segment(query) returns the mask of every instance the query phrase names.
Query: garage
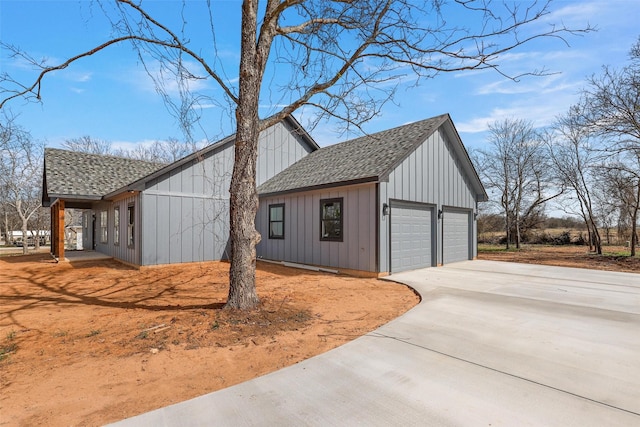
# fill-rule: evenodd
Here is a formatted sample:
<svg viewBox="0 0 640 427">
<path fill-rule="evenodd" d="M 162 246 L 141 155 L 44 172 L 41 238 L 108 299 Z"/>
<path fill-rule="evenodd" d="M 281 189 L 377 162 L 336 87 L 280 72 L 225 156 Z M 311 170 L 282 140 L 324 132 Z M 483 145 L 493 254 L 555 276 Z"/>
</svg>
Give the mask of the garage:
<svg viewBox="0 0 640 427">
<path fill-rule="evenodd" d="M 433 266 L 434 242 L 434 209 L 433 205 L 398 201 L 390 201 L 391 213 L 390 217 L 391 225 L 391 271 L 395 273 L 408 270 Z"/>
<path fill-rule="evenodd" d="M 444 264 L 471 259 L 470 253 L 471 231 L 470 225 L 471 217 L 471 212 L 467 210 L 451 208 L 443 208 L 443 262 Z"/>
</svg>

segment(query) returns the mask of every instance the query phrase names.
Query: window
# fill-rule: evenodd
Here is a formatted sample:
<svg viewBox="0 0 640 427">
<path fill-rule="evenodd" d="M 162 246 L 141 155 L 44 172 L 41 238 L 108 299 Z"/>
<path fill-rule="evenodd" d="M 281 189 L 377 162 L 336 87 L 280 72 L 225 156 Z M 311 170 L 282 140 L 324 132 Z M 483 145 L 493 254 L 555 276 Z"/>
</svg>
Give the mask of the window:
<svg viewBox="0 0 640 427">
<path fill-rule="evenodd" d="M 120 211 L 119 207 L 114 207 L 114 222 L 113 239 L 114 245 L 119 245 L 119 219 L 120 215 L 119 211 Z"/>
<path fill-rule="evenodd" d="M 343 198 L 337 198 L 333 199 L 320 199 L 320 217 L 321 221 L 320 240 L 329 241 L 343 241 Z"/>
<path fill-rule="evenodd" d="M 100 242 L 103 243 L 107 243 L 108 241 L 108 220 L 107 211 L 105 210 L 100 212 Z"/>
<path fill-rule="evenodd" d="M 127 208 L 127 243 L 128 247 L 134 247 L 134 234 L 135 214 L 134 205 L 130 204 Z"/>
<path fill-rule="evenodd" d="M 274 204 L 269 206 L 269 239 L 284 239 L 284 204 Z"/>
</svg>

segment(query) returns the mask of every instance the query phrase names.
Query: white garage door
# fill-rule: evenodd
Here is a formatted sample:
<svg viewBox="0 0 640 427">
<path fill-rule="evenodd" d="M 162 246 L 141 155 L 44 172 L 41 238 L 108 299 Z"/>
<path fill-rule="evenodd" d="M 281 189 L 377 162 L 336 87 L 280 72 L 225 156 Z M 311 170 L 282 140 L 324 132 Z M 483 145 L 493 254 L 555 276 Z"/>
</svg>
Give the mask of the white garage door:
<svg viewBox="0 0 640 427">
<path fill-rule="evenodd" d="M 471 240 L 470 231 L 470 211 L 450 209 L 444 209 L 443 222 L 443 263 L 446 264 L 453 262 L 470 259 L 470 244 Z"/>
<path fill-rule="evenodd" d="M 391 269 L 393 273 L 432 266 L 432 232 L 433 208 L 427 205 L 403 202 L 391 202 Z"/>
</svg>

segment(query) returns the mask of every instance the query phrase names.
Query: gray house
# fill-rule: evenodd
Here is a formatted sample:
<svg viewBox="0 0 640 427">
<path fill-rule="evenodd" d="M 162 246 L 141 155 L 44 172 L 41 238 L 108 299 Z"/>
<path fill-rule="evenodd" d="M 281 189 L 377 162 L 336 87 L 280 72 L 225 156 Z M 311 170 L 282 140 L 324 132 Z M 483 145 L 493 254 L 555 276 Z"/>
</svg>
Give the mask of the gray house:
<svg viewBox="0 0 640 427">
<path fill-rule="evenodd" d="M 263 237 L 256 251 L 259 258 L 323 266 L 357 274 L 374 276 L 474 258 L 477 254 L 476 204 L 488 197 L 448 114 L 443 115 L 320 149 L 294 119 L 290 118 L 267 130 L 260 137 L 257 178 L 260 206 L 256 219 L 256 227 Z M 52 206 L 53 230 L 61 207 L 86 208 L 83 224 L 84 245 L 133 265 L 152 265 L 226 259 L 228 254 L 228 190 L 232 167 L 234 137 L 232 136 L 168 166 L 50 149 L 45 152 L 43 202 Z"/>
<path fill-rule="evenodd" d="M 52 252 L 55 257 L 64 258 L 64 241 L 57 238 L 64 228 L 64 208 L 83 209 L 83 247 L 106 254 L 126 263 L 139 266 L 218 260 L 227 258 L 229 241 L 229 190 L 234 154 L 234 137 L 230 136 L 193 154 L 168 165 L 145 162 L 117 157 L 73 152 L 49 148 L 45 149 L 43 180 L 43 205 L 52 207 Z M 287 118 L 261 133 L 259 140 L 257 172 L 258 186 L 319 147 L 294 118 Z"/>
<path fill-rule="evenodd" d="M 487 201 L 487 195 L 471 162 L 451 119 L 447 114 L 381 132 L 324 148 L 311 154 L 259 186 L 260 207 L 256 220 L 257 228 L 263 237 L 257 248 L 258 256 L 267 259 L 334 267 L 338 269 L 378 275 L 472 259 L 477 255 L 477 231 L 476 224 L 477 202 Z"/>
</svg>

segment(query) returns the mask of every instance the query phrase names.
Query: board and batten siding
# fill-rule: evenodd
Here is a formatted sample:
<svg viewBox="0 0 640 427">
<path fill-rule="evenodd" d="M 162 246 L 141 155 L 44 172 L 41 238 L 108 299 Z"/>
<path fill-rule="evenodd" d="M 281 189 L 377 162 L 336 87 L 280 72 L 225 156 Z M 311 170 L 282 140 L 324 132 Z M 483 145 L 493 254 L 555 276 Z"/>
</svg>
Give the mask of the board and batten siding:
<svg viewBox="0 0 640 427">
<path fill-rule="evenodd" d="M 310 153 L 312 149 L 303 139 L 288 123 L 282 121 L 263 131 L 260 135 L 256 173 L 256 181 L 258 186 L 290 166 Z"/>
<path fill-rule="evenodd" d="M 95 215 L 94 223 L 95 231 L 95 251 L 102 253 L 131 264 L 140 265 L 141 254 L 140 211 L 140 199 L 139 194 L 131 194 L 121 199 L 110 202 L 102 202 L 93 204 L 92 210 L 88 215 Z M 128 205 L 134 205 L 134 243 L 133 247 L 129 247 L 127 243 L 127 227 L 128 223 L 127 212 Z M 101 211 L 107 211 L 107 243 L 101 242 Z M 115 207 L 119 208 L 119 242 L 116 246 L 114 242 L 114 217 Z"/>
<path fill-rule="evenodd" d="M 436 211 L 446 206 L 468 209 L 470 213 L 476 206 L 476 197 L 470 182 L 446 132 L 441 127 L 420 145 L 389 174 L 388 181 L 380 183 L 380 211 L 383 203 L 390 203 L 390 200 L 396 200 L 416 202 L 431 204 L 436 206 Z M 380 254 L 380 272 L 388 272 L 390 267 L 389 239 L 389 222 L 387 217 L 381 215 L 379 240 Z M 436 251 L 438 264 L 442 264 L 442 243 L 441 220 L 438 220 L 437 231 Z M 475 256 L 477 250 L 474 238 L 473 252 Z M 474 237 L 476 225 L 474 221 Z"/>
<path fill-rule="evenodd" d="M 142 265 L 153 265 L 220 260 L 229 258 L 229 193 L 234 155 L 234 144 L 230 142 L 221 145 L 188 163 L 183 164 L 148 182 L 142 196 L 143 214 L 143 242 Z M 308 154 L 312 150 L 287 124 L 281 122 L 260 133 L 257 166 L 257 184 L 259 185 Z"/>
<path fill-rule="evenodd" d="M 259 210 L 256 219 L 256 227 L 263 238 L 256 248 L 258 257 L 271 260 L 284 261 L 337 268 L 376 272 L 376 185 L 368 184 L 315 191 L 304 192 L 272 197 L 261 198 Z M 320 241 L 320 199 L 343 198 L 343 241 Z M 269 239 L 269 205 L 284 203 L 284 239 Z"/>
</svg>

